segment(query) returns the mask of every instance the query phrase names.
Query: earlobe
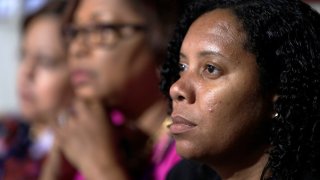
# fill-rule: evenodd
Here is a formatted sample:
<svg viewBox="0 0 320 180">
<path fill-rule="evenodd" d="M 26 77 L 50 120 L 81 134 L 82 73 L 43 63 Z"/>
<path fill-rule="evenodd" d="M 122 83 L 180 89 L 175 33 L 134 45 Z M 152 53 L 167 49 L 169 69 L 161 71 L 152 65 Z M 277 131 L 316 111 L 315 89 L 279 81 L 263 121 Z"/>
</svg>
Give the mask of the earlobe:
<svg viewBox="0 0 320 180">
<path fill-rule="evenodd" d="M 275 112 L 274 112 L 272 116 L 272 119 L 277 119 L 279 117 L 279 113 Z"/>
</svg>

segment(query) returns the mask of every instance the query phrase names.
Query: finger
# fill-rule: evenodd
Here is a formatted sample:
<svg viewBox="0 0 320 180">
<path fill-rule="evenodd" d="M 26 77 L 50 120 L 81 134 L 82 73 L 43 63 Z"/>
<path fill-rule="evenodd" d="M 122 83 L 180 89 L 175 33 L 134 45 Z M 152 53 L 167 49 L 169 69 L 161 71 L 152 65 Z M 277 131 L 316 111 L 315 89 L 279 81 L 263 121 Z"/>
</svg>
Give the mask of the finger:
<svg viewBox="0 0 320 180">
<path fill-rule="evenodd" d="M 98 101 L 100 100 L 96 97 L 90 96 L 76 96 L 75 99 L 77 101 L 79 101 L 85 104 L 86 105 L 90 106 L 90 104 L 96 102 L 94 101 Z"/>
<path fill-rule="evenodd" d="M 63 98 L 61 102 L 61 104 L 63 108 L 68 107 L 71 105 L 76 95 L 75 96 L 75 91 L 73 87 L 72 89 L 72 85 L 70 81 L 68 81 L 64 89 L 63 90 Z M 70 73 L 69 70 L 68 73 Z"/>
<path fill-rule="evenodd" d="M 65 129 L 68 129 L 74 123 L 76 123 L 76 118 L 74 118 L 73 114 L 70 110 L 70 108 L 67 109 L 65 109 L 58 114 L 56 119 L 52 125 L 51 125 L 54 132 L 54 133 L 60 135 L 64 133 L 62 132 L 68 131 L 70 131 Z"/>
<path fill-rule="evenodd" d="M 103 106 L 103 104 L 101 98 L 94 97 L 90 96 L 92 97 L 78 97 L 74 98 L 77 99 L 75 100 L 79 102 L 79 101 L 83 103 L 86 107 L 91 108 L 97 108 L 97 107 L 99 108 Z"/>
<path fill-rule="evenodd" d="M 73 105 L 73 115 L 72 113 L 73 118 L 77 119 L 79 121 L 83 121 L 83 120 L 88 118 L 92 115 L 89 114 L 91 114 L 88 107 L 85 102 L 81 99 L 78 99 L 78 98 L 74 100 Z"/>
<path fill-rule="evenodd" d="M 70 114 L 68 110 L 69 109 L 63 109 L 65 110 L 61 110 L 57 115 L 55 121 L 52 122 L 53 127 L 59 127 L 64 125 L 69 119 L 69 114 Z"/>
<path fill-rule="evenodd" d="M 58 124 L 55 129 L 56 136 L 57 140 L 61 146 L 62 147 L 64 147 L 64 144 L 69 140 L 71 136 L 75 134 L 74 131 L 78 124 L 77 119 L 74 118 L 74 116 L 71 116 L 70 113 L 66 113 L 65 116 L 66 116 L 64 121 L 62 123 L 60 122 L 56 123 Z"/>
<path fill-rule="evenodd" d="M 91 99 L 91 100 L 87 106 L 90 111 L 96 113 L 98 115 L 105 115 L 106 111 L 101 101 L 97 99 Z"/>
<path fill-rule="evenodd" d="M 74 96 L 70 96 L 72 95 L 68 96 L 64 103 L 61 106 L 59 110 L 55 112 L 52 116 L 54 120 L 50 121 L 50 123 L 49 125 L 55 129 L 64 124 L 73 113 L 72 102 L 71 98 L 75 99 L 74 98 Z"/>
</svg>

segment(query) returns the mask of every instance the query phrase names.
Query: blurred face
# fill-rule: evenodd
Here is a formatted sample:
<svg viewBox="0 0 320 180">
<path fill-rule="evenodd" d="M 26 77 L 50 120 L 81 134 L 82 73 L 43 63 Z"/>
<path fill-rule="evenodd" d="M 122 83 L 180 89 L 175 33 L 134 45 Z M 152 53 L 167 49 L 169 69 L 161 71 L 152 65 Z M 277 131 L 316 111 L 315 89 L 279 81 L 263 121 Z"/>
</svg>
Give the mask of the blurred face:
<svg viewBox="0 0 320 180">
<path fill-rule="evenodd" d="M 235 16 L 230 11 L 218 9 L 205 14 L 200 17 L 192 24 L 187 33 L 182 44 L 180 57 L 181 77 L 171 86 L 170 93 L 173 100 L 173 110 L 172 114 L 173 120 L 170 130 L 176 141 L 177 150 L 182 156 L 203 161 L 216 162 L 224 162 L 231 158 L 235 158 L 235 155 L 244 155 L 259 148 L 263 142 L 263 130 L 265 122 L 271 118 L 271 108 L 272 97 L 262 94 L 259 79 L 259 74 L 255 56 L 243 48 L 246 37 L 245 33 Z"/>
<path fill-rule="evenodd" d="M 66 94 L 68 77 L 67 67 L 63 51 L 62 40 L 59 34 L 59 23 L 54 17 L 44 16 L 33 20 L 25 32 L 22 44 L 22 55 L 18 72 L 18 91 L 20 100 L 21 110 L 24 116 L 28 119 L 33 120 L 38 118 L 43 119 L 47 118 L 47 116 L 52 116 L 62 104 L 62 102 Z"/>
<path fill-rule="evenodd" d="M 142 29 L 131 27 L 138 26 L 144 27 L 146 21 L 130 7 L 130 4 L 124 0 L 83 0 L 79 5 L 74 15 L 73 26 L 81 29 L 98 27 L 101 31 L 97 30 L 93 30 L 89 33 L 80 33 L 72 39 L 69 49 L 69 59 L 71 71 L 71 80 L 78 96 L 86 98 L 94 97 L 104 99 L 110 104 L 120 103 L 125 101 L 130 102 L 137 102 L 131 99 L 135 97 L 140 98 L 147 94 L 150 86 L 157 86 L 158 80 L 156 74 L 156 66 L 152 58 L 152 52 L 146 41 L 146 37 L 145 33 Z M 117 29 L 110 28 L 118 25 L 125 25 Z"/>
</svg>

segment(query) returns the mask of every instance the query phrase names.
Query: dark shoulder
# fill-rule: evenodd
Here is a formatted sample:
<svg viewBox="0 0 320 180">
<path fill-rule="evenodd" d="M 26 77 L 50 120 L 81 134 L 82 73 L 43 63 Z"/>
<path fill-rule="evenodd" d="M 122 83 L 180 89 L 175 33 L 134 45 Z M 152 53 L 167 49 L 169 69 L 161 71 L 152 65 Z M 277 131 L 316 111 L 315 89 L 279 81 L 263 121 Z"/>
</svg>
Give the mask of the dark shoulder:
<svg viewBox="0 0 320 180">
<path fill-rule="evenodd" d="M 182 160 L 172 168 L 167 176 L 166 180 L 174 180 L 178 179 L 189 180 L 220 180 L 219 175 L 218 177 L 217 173 L 207 166 L 204 165 L 190 160 Z"/>
<path fill-rule="evenodd" d="M 0 141 L 2 148 L 0 153 L 3 155 L 9 156 L 22 157 L 26 155 L 28 148 L 31 144 L 31 142 L 29 134 L 29 125 L 26 123 L 27 122 L 18 116 L 5 115 L 5 116 L 0 117 Z"/>
<path fill-rule="evenodd" d="M 18 133 L 19 132 L 24 131 L 28 131 L 29 127 L 29 126 L 24 119 L 23 120 L 20 116 L 12 115 L 4 115 L 0 116 L 0 134 L 3 138 L 3 136 L 7 136 Z"/>
</svg>

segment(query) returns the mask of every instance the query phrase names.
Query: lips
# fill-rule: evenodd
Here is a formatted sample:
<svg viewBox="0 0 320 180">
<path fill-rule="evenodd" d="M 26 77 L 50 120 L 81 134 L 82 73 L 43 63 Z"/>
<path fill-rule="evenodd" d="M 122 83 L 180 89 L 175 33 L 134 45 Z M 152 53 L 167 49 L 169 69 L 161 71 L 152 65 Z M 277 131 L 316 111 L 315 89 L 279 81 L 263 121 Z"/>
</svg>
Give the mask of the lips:
<svg viewBox="0 0 320 180">
<path fill-rule="evenodd" d="M 92 80 L 92 73 L 90 71 L 83 69 L 78 69 L 71 72 L 71 80 L 72 84 L 76 86 L 85 84 Z"/>
<path fill-rule="evenodd" d="M 189 131 L 190 131 L 197 126 L 196 124 L 180 116 L 173 116 L 172 119 L 172 123 L 169 127 L 170 132 L 175 135 L 178 134 L 185 133 Z"/>
</svg>

